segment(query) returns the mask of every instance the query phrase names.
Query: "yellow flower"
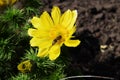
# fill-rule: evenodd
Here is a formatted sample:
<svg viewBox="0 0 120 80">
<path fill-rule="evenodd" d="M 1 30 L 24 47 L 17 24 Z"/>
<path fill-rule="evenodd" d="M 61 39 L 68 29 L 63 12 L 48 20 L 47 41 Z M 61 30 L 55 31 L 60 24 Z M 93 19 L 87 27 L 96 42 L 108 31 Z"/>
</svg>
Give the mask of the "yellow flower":
<svg viewBox="0 0 120 80">
<path fill-rule="evenodd" d="M 3 6 L 7 5 L 11 5 L 15 3 L 17 0 L 0 0 L 0 7 Z"/>
<path fill-rule="evenodd" d="M 31 71 L 32 65 L 30 61 L 31 60 L 27 60 L 23 62 L 22 62 L 17 66 L 18 70 L 24 73 L 27 72 Z"/>
<path fill-rule="evenodd" d="M 0 0 L 0 5 L 1 7 L 4 3 L 3 0 Z"/>
<path fill-rule="evenodd" d="M 76 31 L 76 26 L 74 25 L 77 17 L 77 10 L 72 10 L 74 11 L 68 10 L 62 14 L 61 13 L 60 9 L 58 7 L 54 6 L 51 12 L 51 18 L 47 11 L 44 11 L 43 14 L 39 17 L 33 17 L 31 21 L 31 22 L 35 29 L 30 28 L 28 31 L 28 34 L 33 37 L 30 41 L 31 46 L 36 47 L 40 48 L 39 49 L 37 56 L 40 57 L 50 56 L 49 57 L 50 60 L 55 60 L 60 54 L 60 49 L 63 44 L 65 44 L 67 46 L 71 47 L 75 47 L 79 45 L 80 43 L 80 41 L 78 40 L 71 40 L 71 38 L 73 38 L 72 34 Z"/>
</svg>

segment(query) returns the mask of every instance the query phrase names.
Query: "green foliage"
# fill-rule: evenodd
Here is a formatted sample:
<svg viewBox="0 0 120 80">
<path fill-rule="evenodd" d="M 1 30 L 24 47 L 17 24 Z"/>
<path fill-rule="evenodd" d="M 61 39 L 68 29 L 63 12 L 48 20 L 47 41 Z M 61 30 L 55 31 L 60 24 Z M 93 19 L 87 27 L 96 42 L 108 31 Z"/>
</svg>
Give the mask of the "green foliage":
<svg viewBox="0 0 120 80">
<path fill-rule="evenodd" d="M 64 75 L 62 67 L 60 68 L 55 71 L 50 75 L 46 77 L 43 78 L 43 80 L 59 80 L 65 77 L 65 73 Z M 62 70 L 62 71 L 61 72 L 61 70 Z"/>
<path fill-rule="evenodd" d="M 10 44 L 9 43 L 9 39 L 4 39 L 6 40 L 1 39 L 0 42 L 0 54 L 1 52 L 0 57 L 0 61 L 7 61 L 11 59 L 12 53 L 15 52 L 11 49 L 10 49 L 9 45 L 12 45 Z"/>
<path fill-rule="evenodd" d="M 1 14 L 0 17 L 0 80 L 5 80 L 12 76 L 13 75 L 17 73 L 17 65 L 19 60 L 21 56 L 23 56 L 24 53 L 23 52 L 25 51 L 24 48 L 28 47 L 29 44 L 28 43 L 29 40 L 26 35 L 27 35 L 27 29 L 29 25 L 28 25 L 23 28 L 22 26 L 24 26 L 23 24 L 27 25 L 26 24 L 25 22 L 26 22 L 24 17 L 23 12 L 22 10 L 16 9 L 12 7 L 10 8 L 11 7 L 7 8 L 3 13 L 5 14 Z"/>
<path fill-rule="evenodd" d="M 21 1 L 23 5 L 25 14 L 24 15 L 28 18 L 29 18 L 34 15 L 40 14 L 41 12 L 41 10 L 40 10 L 43 6 L 44 4 L 40 1 L 42 0 L 31 0 L 33 1 L 25 0 L 21 0 Z"/>
<path fill-rule="evenodd" d="M 61 64 L 54 61 L 51 61 L 47 58 L 40 58 L 36 56 L 37 52 L 37 49 L 35 50 L 31 48 L 31 49 L 26 51 L 26 55 L 22 58 L 22 62 L 24 60 L 31 60 L 33 66 L 31 70 L 31 72 L 29 72 L 29 75 L 31 75 L 30 78 L 36 80 L 40 80 L 38 79 L 45 80 L 49 80 L 47 79 L 52 80 L 58 80 L 64 77 L 65 75 L 64 74 L 64 70 L 63 70 L 65 66 L 65 64 L 64 66 L 61 62 Z"/>
<path fill-rule="evenodd" d="M 24 14 L 28 17 L 30 17 L 30 15 L 35 15 L 39 13 L 40 12 L 36 9 L 32 7 L 26 7 L 26 9 L 24 10 L 26 14 Z"/>
<path fill-rule="evenodd" d="M 27 33 L 28 28 L 32 27 L 31 26 L 31 24 L 29 22 L 31 18 L 35 15 L 40 14 L 40 8 L 42 7 L 43 3 L 42 4 L 40 0 L 31 0 L 33 1 L 27 0 L 23 0 L 23 5 L 24 5 L 22 9 L 18 9 L 13 7 L 9 7 L 5 9 L 2 13 L 4 14 L 0 14 L 0 80 L 38 80 L 58 80 L 64 77 L 65 77 L 64 69 L 69 65 L 69 60 L 67 56 L 69 55 L 63 53 L 67 53 L 67 49 L 64 48 L 62 57 L 60 57 L 56 60 L 54 61 L 50 61 L 47 57 L 45 58 L 40 58 L 36 56 L 38 51 L 38 49 L 30 48 L 29 42 L 30 40 L 30 38 Z M 32 67 L 31 71 L 25 73 L 21 73 L 17 68 L 17 65 L 23 61 L 25 61 L 26 60 L 30 60 L 32 65 Z"/>
<path fill-rule="evenodd" d="M 20 73 L 18 75 L 14 77 L 14 76 L 9 80 L 30 80 L 30 76 L 29 78 L 28 74 L 24 74 Z"/>
<path fill-rule="evenodd" d="M 2 23 L 7 23 L 9 25 L 15 25 L 16 28 L 16 24 L 20 24 L 24 19 L 23 18 L 23 10 L 16 9 L 12 7 L 9 8 L 8 7 L 6 11 L 5 9 L 5 13 L 4 11 L 3 13 L 0 17 Z"/>
<path fill-rule="evenodd" d="M 42 7 L 40 6 L 44 4 L 41 3 L 41 0 L 34 0 L 30 1 L 28 0 L 24 0 L 24 2 L 25 4 L 26 2 L 25 7 L 30 7 L 37 8 Z"/>
</svg>

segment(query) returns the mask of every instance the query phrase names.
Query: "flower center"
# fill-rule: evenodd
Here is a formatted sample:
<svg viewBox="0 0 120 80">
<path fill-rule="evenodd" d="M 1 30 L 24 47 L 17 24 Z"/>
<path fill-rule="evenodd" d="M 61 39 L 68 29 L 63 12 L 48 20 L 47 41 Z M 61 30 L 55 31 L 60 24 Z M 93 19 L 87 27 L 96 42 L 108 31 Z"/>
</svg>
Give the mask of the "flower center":
<svg viewBox="0 0 120 80">
<path fill-rule="evenodd" d="M 64 42 L 67 36 L 68 36 L 68 32 L 66 28 L 60 25 L 58 25 L 56 26 L 51 28 L 50 33 L 50 37 L 53 41 L 52 45 L 53 45 L 57 42 L 60 43 Z"/>
</svg>

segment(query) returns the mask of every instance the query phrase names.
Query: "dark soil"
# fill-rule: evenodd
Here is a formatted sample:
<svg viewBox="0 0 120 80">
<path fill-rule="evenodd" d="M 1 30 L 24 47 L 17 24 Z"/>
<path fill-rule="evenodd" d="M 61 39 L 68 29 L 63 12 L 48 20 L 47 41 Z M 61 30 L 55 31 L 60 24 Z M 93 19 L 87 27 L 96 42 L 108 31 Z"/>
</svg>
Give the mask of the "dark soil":
<svg viewBox="0 0 120 80">
<path fill-rule="evenodd" d="M 70 70 L 73 70 L 77 72 L 74 74 L 72 73 L 74 72 L 68 72 L 68 76 L 78 75 L 77 74 L 78 71 L 81 71 L 81 74 L 84 75 L 91 75 L 102 76 L 111 77 L 115 79 L 113 80 L 120 80 L 120 0 L 42 0 L 44 4 L 44 9 L 42 10 L 48 10 L 48 11 L 53 7 L 51 6 L 56 5 L 60 7 L 62 11 L 64 11 L 68 9 L 77 9 L 78 11 L 77 27 L 76 36 L 81 40 L 81 44 L 78 47 L 71 50 L 72 61 L 70 66 Z M 102 80 L 104 79 L 90 78 L 84 78 L 84 80 Z M 102 49 L 99 47 L 102 45 L 106 45 L 106 47 Z M 75 80 L 77 79 L 72 79 Z"/>
</svg>

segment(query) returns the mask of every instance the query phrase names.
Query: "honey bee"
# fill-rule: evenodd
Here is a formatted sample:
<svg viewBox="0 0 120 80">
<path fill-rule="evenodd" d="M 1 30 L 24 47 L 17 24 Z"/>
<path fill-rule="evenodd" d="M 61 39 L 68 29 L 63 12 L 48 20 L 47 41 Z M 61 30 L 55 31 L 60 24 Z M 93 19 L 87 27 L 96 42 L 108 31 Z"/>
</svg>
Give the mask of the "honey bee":
<svg viewBox="0 0 120 80">
<path fill-rule="evenodd" d="M 52 45 L 54 45 L 57 41 L 61 39 L 62 37 L 60 34 L 58 37 L 53 40 Z"/>
</svg>

